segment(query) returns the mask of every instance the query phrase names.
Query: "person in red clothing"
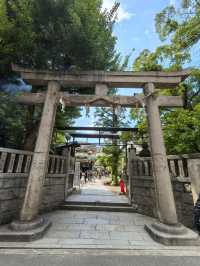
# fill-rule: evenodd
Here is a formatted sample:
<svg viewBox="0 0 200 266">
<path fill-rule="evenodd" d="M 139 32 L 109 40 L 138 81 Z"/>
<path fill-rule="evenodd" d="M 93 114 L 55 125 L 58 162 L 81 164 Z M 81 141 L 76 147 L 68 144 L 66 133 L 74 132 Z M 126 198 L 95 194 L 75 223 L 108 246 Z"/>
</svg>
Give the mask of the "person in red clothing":
<svg viewBox="0 0 200 266">
<path fill-rule="evenodd" d="M 124 181 L 122 177 L 121 176 L 119 182 L 120 190 L 120 194 L 125 194 L 125 186 Z"/>
</svg>

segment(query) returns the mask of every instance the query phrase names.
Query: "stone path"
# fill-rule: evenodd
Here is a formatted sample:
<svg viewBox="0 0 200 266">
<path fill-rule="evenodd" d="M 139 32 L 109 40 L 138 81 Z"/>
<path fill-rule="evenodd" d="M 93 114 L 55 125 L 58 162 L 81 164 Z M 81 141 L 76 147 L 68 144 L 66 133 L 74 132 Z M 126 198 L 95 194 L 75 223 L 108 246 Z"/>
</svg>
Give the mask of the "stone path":
<svg viewBox="0 0 200 266">
<path fill-rule="evenodd" d="M 84 211 L 71 211 L 59 210 L 48 214 L 48 218 L 52 221 L 52 226 L 46 234 L 43 239 L 28 243 L 12 243 L 0 242 L 0 247 L 8 247 L 43 248 L 77 248 L 75 249 L 83 248 L 124 249 L 147 248 L 149 247 L 154 248 L 158 248 L 163 246 L 154 242 L 143 229 L 145 223 L 151 223 L 152 219 L 139 214 L 132 213 L 100 212 L 90 211 L 92 212 Z"/>
<path fill-rule="evenodd" d="M 114 212 L 86 211 L 79 211 L 59 210 L 46 214 L 52 223 L 52 226 L 46 234 L 43 239 L 35 241 L 31 243 L 0 243 L 0 247 L 15 247 L 38 248 L 87 248 L 134 249 L 137 247 L 150 247 L 156 248 L 161 246 L 153 241 L 143 229 L 145 223 L 151 223 L 154 219 L 135 213 Z M 80 194 L 76 193 L 67 198 L 67 201 L 85 202 L 118 203 L 128 203 L 128 200 L 126 196 L 121 196 L 111 191 L 108 187 L 104 186 L 100 180 L 96 180 L 96 182 L 84 185 Z"/>
<path fill-rule="evenodd" d="M 153 241 L 149 236 L 144 229 L 144 224 L 148 224 L 153 222 L 153 219 L 136 213 L 127 213 L 84 211 L 72 211 L 58 210 L 47 215 L 52 222 L 52 226 L 46 234 L 43 239 L 28 243 L 22 242 L 0 242 L 0 249 L 30 249 L 34 250 L 45 249 L 53 249 L 51 250 L 60 249 L 71 249 L 75 250 L 79 249 L 117 250 L 123 250 L 136 251 L 140 250 L 152 252 L 158 252 L 161 254 L 166 251 L 175 251 L 180 250 L 186 253 L 190 251 L 200 252 L 200 247 L 186 247 L 164 246 Z"/>
<path fill-rule="evenodd" d="M 136 251 L 140 250 L 153 251 L 180 250 L 189 250 L 197 247 L 170 247 L 164 246 L 153 241 L 144 229 L 144 225 L 154 222 L 154 219 L 137 213 L 90 211 L 59 210 L 46 214 L 52 223 L 51 227 L 45 235 L 43 239 L 35 241 L 29 243 L 25 242 L 0 242 L 0 248 L 9 249 L 35 249 L 33 250 L 46 249 L 58 250 L 61 249 L 77 249 L 122 250 Z M 105 202 L 126 203 L 128 199 L 124 196 L 120 196 L 113 192 L 109 191 L 109 189 L 98 182 L 86 185 L 82 190 L 81 194 L 75 194 L 68 198 L 68 200 L 74 201 L 78 201 L 97 202 L 95 201 Z M 198 252 L 200 249 L 198 246 Z"/>
<path fill-rule="evenodd" d="M 127 197 L 123 195 L 119 195 L 111 191 L 108 187 L 103 185 L 102 183 L 103 181 L 97 179 L 95 182 L 91 182 L 86 184 L 81 187 L 81 190 L 79 194 L 73 194 L 66 199 L 67 202 L 90 202 L 90 203 L 94 202 L 107 203 L 128 203 L 128 201 Z"/>
<path fill-rule="evenodd" d="M 24 265 L 33 266 L 88 266 L 145 266 L 195 266 L 199 265 L 199 256 L 198 252 L 184 252 L 185 256 L 182 252 L 177 251 L 170 255 L 166 252 L 161 254 L 158 251 L 156 254 L 152 254 L 152 250 L 148 252 L 148 255 L 144 254 L 146 251 L 135 252 L 131 251 L 121 251 L 117 250 L 116 252 L 109 250 L 107 252 L 99 250 L 95 251 L 96 250 L 87 250 L 86 252 L 82 250 L 75 251 L 73 250 L 39 250 L 23 250 L 11 250 L 7 251 L 3 250 L 4 254 L 0 249 L 0 266 L 20 266 Z"/>
</svg>

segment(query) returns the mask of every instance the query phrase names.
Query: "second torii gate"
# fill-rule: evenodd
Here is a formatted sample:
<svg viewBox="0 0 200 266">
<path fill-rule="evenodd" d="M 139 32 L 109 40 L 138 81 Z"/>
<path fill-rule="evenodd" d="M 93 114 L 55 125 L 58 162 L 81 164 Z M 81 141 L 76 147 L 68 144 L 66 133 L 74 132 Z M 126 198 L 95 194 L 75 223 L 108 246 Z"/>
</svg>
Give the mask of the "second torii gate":
<svg viewBox="0 0 200 266">
<path fill-rule="evenodd" d="M 189 71 L 171 72 L 110 72 L 98 71 L 61 73 L 55 72 L 24 69 L 17 66 L 13 66 L 13 70 L 21 74 L 21 77 L 30 84 L 41 86 L 48 86 L 47 93 L 26 93 L 18 96 L 17 101 L 24 104 L 44 104 L 42 116 L 34 154 L 29 176 L 25 197 L 21 211 L 19 221 L 13 222 L 11 226 L 16 230 L 39 228 L 44 229 L 50 225 L 42 219 L 38 215 L 42 193 L 42 189 L 46 173 L 49 150 L 55 118 L 56 109 L 59 102 L 61 102 L 67 106 L 106 106 L 141 107 L 145 107 L 148 122 L 150 145 L 153 167 L 159 222 L 147 227 L 147 229 L 156 240 L 165 243 L 179 243 L 175 240 L 183 239 L 182 243 L 190 243 L 197 238 L 197 234 L 192 234 L 191 231 L 178 223 L 175 204 L 170 177 L 162 131 L 159 111 L 159 107 L 180 107 L 184 105 L 182 97 L 174 96 L 156 96 L 156 89 L 174 88 L 189 75 Z M 142 88 L 145 95 L 131 96 L 107 96 L 107 91 L 114 87 Z M 61 86 L 66 87 L 74 86 L 81 87 L 95 87 L 95 95 L 71 95 L 65 92 L 60 91 Z"/>
</svg>

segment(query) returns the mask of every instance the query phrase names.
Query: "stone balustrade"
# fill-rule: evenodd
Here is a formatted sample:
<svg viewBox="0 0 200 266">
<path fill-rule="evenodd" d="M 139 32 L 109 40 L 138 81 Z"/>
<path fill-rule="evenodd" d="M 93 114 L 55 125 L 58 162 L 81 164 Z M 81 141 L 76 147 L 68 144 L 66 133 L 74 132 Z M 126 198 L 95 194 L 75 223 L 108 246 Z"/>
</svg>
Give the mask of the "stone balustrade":
<svg viewBox="0 0 200 266">
<path fill-rule="evenodd" d="M 0 148 L 0 176 L 16 176 L 14 177 L 21 176 L 27 176 L 30 170 L 31 162 L 33 154 L 33 152 L 19 150 L 11 149 Z M 48 177 L 59 176 L 65 176 L 66 174 L 65 163 L 66 165 L 66 157 L 64 156 L 53 155 L 49 155 L 48 176 Z"/>
<path fill-rule="evenodd" d="M 48 177 L 58 176 L 63 177 L 61 176 L 66 176 L 66 157 L 63 156 L 51 155 L 49 157 L 48 175 Z"/>
<path fill-rule="evenodd" d="M 18 215 L 22 202 L 24 198 L 28 177 L 30 170 L 33 152 L 12 149 L 0 148 L 0 224 L 9 222 Z M 70 174 L 70 172 L 68 176 L 68 163 L 67 156 L 49 155 L 48 172 L 46 176 L 45 181 L 43 188 L 43 201 L 41 206 L 41 210 L 50 210 L 60 205 L 65 199 L 65 195 L 68 190 L 73 186 L 73 179 Z"/>
<path fill-rule="evenodd" d="M 200 154 L 192 154 L 188 155 L 168 155 L 168 164 L 171 177 L 172 184 L 178 217 L 180 222 L 187 226 L 192 227 L 192 212 L 195 200 L 195 197 L 192 190 L 192 181 L 193 179 L 191 175 L 194 173 L 194 166 L 192 162 L 198 163 L 200 166 Z M 131 161 L 130 169 L 129 173 L 131 181 L 130 183 L 131 187 L 130 189 L 131 193 L 131 201 L 137 204 L 139 212 L 153 217 L 157 217 L 155 185 L 154 184 L 152 165 L 152 161 L 150 157 L 138 157 L 134 156 Z M 196 171 L 197 179 L 198 177 L 200 181 L 200 171 L 199 173 Z"/>
<path fill-rule="evenodd" d="M 172 178 L 180 177 L 189 179 L 190 180 L 188 168 L 188 160 L 197 159 L 199 158 L 199 162 L 200 160 L 200 154 L 191 154 L 189 155 L 168 155 L 168 164 L 170 173 Z M 149 157 L 135 157 L 132 161 L 134 167 L 133 168 L 133 175 L 136 176 L 152 176 L 152 165 L 151 158 Z"/>
<path fill-rule="evenodd" d="M 33 153 L 31 152 L 18 150 L 10 149 L 0 148 L 0 177 L 15 177 L 19 176 L 22 177 L 22 176 L 27 177 L 28 173 L 29 173 L 32 157 Z"/>
</svg>

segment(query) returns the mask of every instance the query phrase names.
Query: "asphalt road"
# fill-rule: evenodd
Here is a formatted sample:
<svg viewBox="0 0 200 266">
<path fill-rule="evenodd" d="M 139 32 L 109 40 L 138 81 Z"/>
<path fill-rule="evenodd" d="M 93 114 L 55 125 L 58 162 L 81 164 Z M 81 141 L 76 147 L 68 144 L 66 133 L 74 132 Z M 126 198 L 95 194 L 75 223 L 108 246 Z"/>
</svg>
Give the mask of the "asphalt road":
<svg viewBox="0 0 200 266">
<path fill-rule="evenodd" d="M 26 254 L 26 250 L 23 254 L 16 254 L 12 253 L 0 254 L 0 266 L 58 266 L 56 265 L 63 266 L 196 266 L 200 265 L 200 256 L 181 256 L 177 253 L 178 256 L 174 255 L 173 256 L 167 255 L 168 256 L 156 255 L 151 255 L 153 256 L 139 254 L 135 255 L 122 253 L 117 256 L 117 252 L 109 255 L 109 251 L 104 254 L 98 255 L 98 252 L 95 253 L 91 250 L 86 253 L 79 252 L 70 254 L 70 252 L 57 254 L 42 254 L 43 252 L 38 253 L 35 251 L 36 255 L 34 252 Z"/>
</svg>

